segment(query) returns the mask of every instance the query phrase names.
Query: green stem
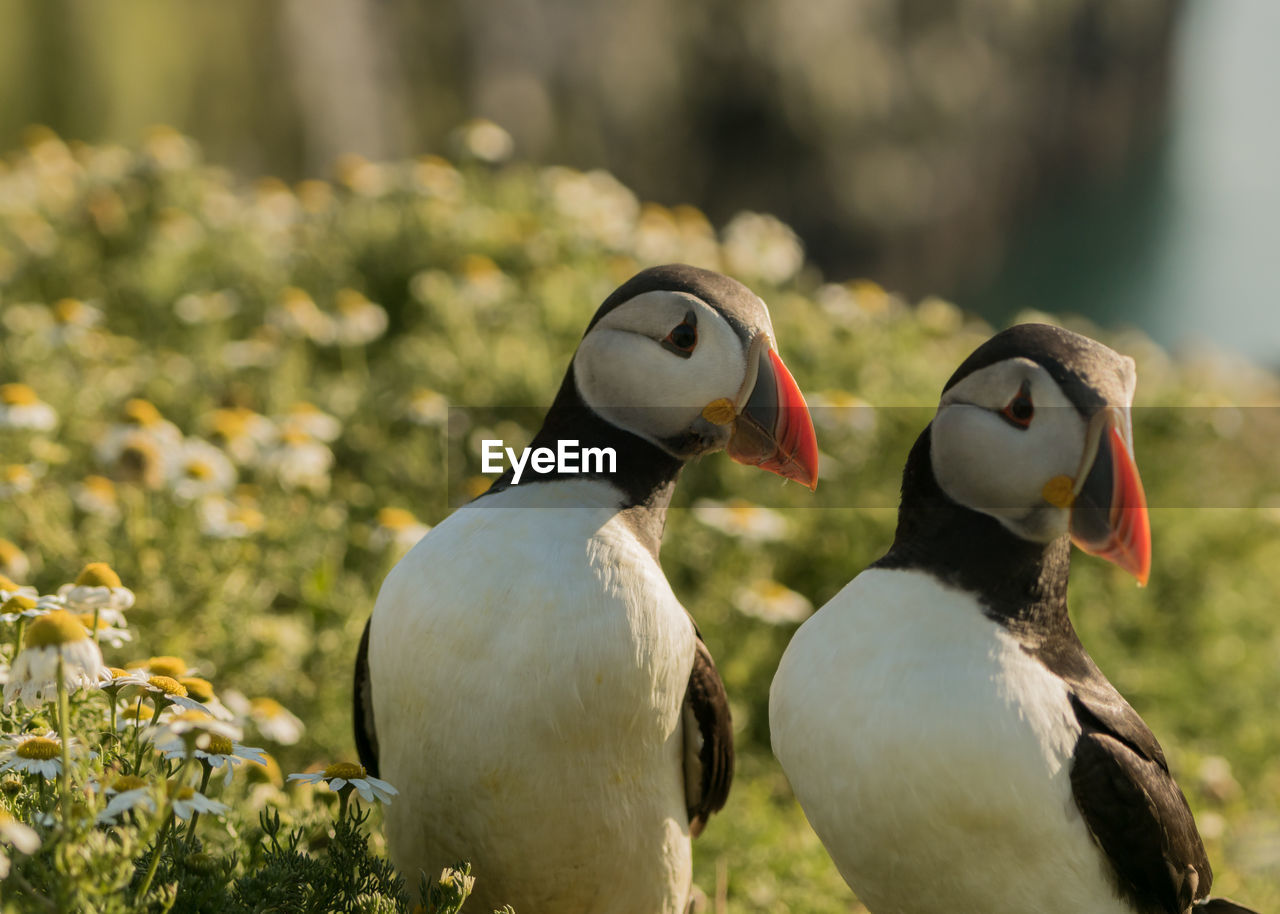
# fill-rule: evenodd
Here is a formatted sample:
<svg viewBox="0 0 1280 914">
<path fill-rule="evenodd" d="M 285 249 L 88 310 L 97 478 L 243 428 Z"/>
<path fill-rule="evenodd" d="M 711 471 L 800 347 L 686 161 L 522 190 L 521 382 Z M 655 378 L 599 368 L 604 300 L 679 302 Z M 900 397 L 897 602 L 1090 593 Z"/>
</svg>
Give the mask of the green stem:
<svg viewBox="0 0 1280 914">
<path fill-rule="evenodd" d="M 93 617 L 93 636 L 95 644 L 100 644 L 99 633 L 99 627 L 100 606 L 95 606 Z"/>
<path fill-rule="evenodd" d="M 347 809 L 350 794 L 353 788 L 346 784 L 339 792 L 340 810 L 339 817 L 339 821 L 345 821 Z"/>
<path fill-rule="evenodd" d="M 19 616 L 17 623 L 14 652 L 14 660 L 18 654 L 22 649 L 22 644 L 26 620 L 26 616 Z"/>
<path fill-rule="evenodd" d="M 59 646 L 57 666 L 57 697 L 58 725 L 61 748 L 61 768 L 59 776 L 62 807 L 63 828 L 69 828 L 70 812 L 70 796 L 69 773 L 70 762 L 69 745 L 69 703 L 65 678 L 65 662 Z"/>
<path fill-rule="evenodd" d="M 163 844 L 174 818 L 171 802 L 166 805 L 167 815 L 156 838 L 153 854 L 148 870 L 141 885 L 136 893 L 134 902 L 135 906 L 139 907 L 148 890 L 157 870 Z"/>
<path fill-rule="evenodd" d="M 191 818 L 187 832 L 187 842 L 189 849 L 194 847 L 196 827 L 201 813 L 198 809 L 193 809 Z M 202 760 L 204 770 L 199 791 L 203 795 L 205 795 L 212 771 L 212 767 L 207 760 Z"/>
</svg>

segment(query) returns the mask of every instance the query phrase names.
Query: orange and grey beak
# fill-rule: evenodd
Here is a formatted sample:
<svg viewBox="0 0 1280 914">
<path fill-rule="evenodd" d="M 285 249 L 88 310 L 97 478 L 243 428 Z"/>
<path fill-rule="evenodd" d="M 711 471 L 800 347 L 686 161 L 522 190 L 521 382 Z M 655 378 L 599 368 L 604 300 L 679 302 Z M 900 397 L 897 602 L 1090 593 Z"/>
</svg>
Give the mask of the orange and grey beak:
<svg viewBox="0 0 1280 914">
<path fill-rule="evenodd" d="M 778 355 L 768 344 L 767 337 L 761 335 L 752 346 L 755 363 L 754 384 L 747 390 L 744 384 L 745 398 L 732 420 L 733 428 L 727 447 L 729 456 L 739 463 L 756 466 L 815 489 L 818 475 L 818 450 L 812 419 L 800 389 Z"/>
<path fill-rule="evenodd" d="M 1093 459 L 1074 498 L 1069 527 L 1072 540 L 1082 550 L 1112 562 L 1136 577 L 1142 586 L 1148 581 L 1151 561 L 1151 545 L 1149 519 L 1146 498 L 1126 432 L 1128 425 L 1124 412 L 1109 407 L 1098 414 L 1091 425 L 1090 439 L 1096 441 Z"/>
</svg>

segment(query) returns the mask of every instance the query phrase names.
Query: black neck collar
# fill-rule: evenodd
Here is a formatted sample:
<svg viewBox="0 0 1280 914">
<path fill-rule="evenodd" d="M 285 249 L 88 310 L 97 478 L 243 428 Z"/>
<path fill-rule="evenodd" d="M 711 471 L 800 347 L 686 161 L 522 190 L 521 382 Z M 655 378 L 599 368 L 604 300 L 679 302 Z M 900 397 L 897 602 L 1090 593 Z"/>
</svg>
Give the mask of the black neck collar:
<svg viewBox="0 0 1280 914">
<path fill-rule="evenodd" d="M 594 480 L 606 482 L 619 491 L 619 509 L 640 540 L 656 558 L 665 524 L 666 515 L 683 462 L 656 445 L 607 421 L 583 401 L 578 391 L 572 363 L 553 403 L 547 413 L 542 426 L 530 444 L 530 448 L 545 447 L 555 451 L 561 440 L 577 440 L 579 448 L 611 448 L 616 455 L 616 472 L 561 473 L 556 470 L 541 474 L 526 464 L 519 486 L 563 480 Z M 513 470 L 508 469 L 483 495 L 489 495 L 512 487 Z"/>
<path fill-rule="evenodd" d="M 1005 625 L 1028 647 L 1037 647 L 1055 633 L 1073 632 L 1067 616 L 1066 598 L 1070 556 L 1069 538 L 1064 536 L 1046 545 L 1021 539 L 992 517 L 960 505 L 944 493 L 937 482 L 932 469 L 930 428 L 926 428 L 911 450 L 904 473 L 898 523 L 892 548 L 872 567 L 922 570 L 951 586 L 970 592 L 983 604 L 988 616 Z"/>
</svg>

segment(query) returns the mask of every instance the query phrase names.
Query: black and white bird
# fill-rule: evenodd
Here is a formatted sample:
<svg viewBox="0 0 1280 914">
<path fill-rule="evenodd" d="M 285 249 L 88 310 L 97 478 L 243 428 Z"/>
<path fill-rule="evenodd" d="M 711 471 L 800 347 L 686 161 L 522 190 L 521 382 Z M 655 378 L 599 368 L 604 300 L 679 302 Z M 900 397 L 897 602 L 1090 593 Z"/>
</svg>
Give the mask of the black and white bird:
<svg viewBox="0 0 1280 914">
<path fill-rule="evenodd" d="M 813 487 L 818 469 L 813 425 L 799 389 L 777 354 L 767 306 L 738 281 L 681 264 L 642 271 L 608 297 L 591 320 L 533 447 L 614 448 L 617 471 L 580 474 L 526 470 L 517 485 L 511 472 L 429 532 L 386 578 L 361 642 L 355 677 L 355 735 L 363 766 L 400 789 L 384 820 L 391 858 L 411 883 L 461 859 L 473 863 L 477 911 L 511 903 L 522 914 L 653 914 L 684 911 L 691 888 L 691 839 L 725 802 L 734 769 L 731 724 L 723 683 L 690 617 L 676 598 L 657 560 L 665 516 L 681 468 L 690 459 L 715 450 Z"/>
<path fill-rule="evenodd" d="M 1150 568 L 1149 516 L 1132 449 L 1130 410 L 1135 383 L 1135 363 L 1087 337 L 1047 325 L 1023 324 L 1000 333 L 976 350 L 947 381 L 936 415 L 911 449 L 904 473 L 897 531 L 890 552 L 858 576 L 798 630 L 771 685 L 770 717 L 773 748 L 814 830 L 861 901 L 875 914 L 1167 914 L 1247 911 L 1222 899 L 1205 903 L 1213 876 L 1194 819 L 1153 734 L 1085 652 L 1067 616 L 1070 544 L 1114 562 L 1145 582 Z"/>
</svg>

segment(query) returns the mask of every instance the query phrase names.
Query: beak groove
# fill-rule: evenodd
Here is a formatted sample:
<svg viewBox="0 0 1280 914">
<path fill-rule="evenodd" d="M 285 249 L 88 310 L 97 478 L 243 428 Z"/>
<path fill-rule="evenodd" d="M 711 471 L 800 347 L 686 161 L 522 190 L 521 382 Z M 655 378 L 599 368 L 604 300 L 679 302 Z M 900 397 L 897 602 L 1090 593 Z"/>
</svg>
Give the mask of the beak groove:
<svg viewBox="0 0 1280 914">
<path fill-rule="evenodd" d="M 1092 465 L 1081 483 L 1072 508 L 1070 531 L 1073 542 L 1085 552 L 1112 562 L 1136 577 L 1140 585 L 1145 586 L 1149 577 L 1151 561 L 1151 542 L 1147 502 L 1132 451 L 1122 430 L 1123 416 L 1118 410 L 1107 410 L 1099 420 L 1105 424 L 1096 438 L 1097 443 Z"/>
<path fill-rule="evenodd" d="M 754 383 L 733 422 L 733 429 L 727 448 L 728 455 L 737 462 L 758 467 L 815 489 L 818 475 L 818 449 L 812 419 L 800 389 L 776 352 L 761 338 L 764 344 L 751 347 L 757 350 Z"/>
</svg>

